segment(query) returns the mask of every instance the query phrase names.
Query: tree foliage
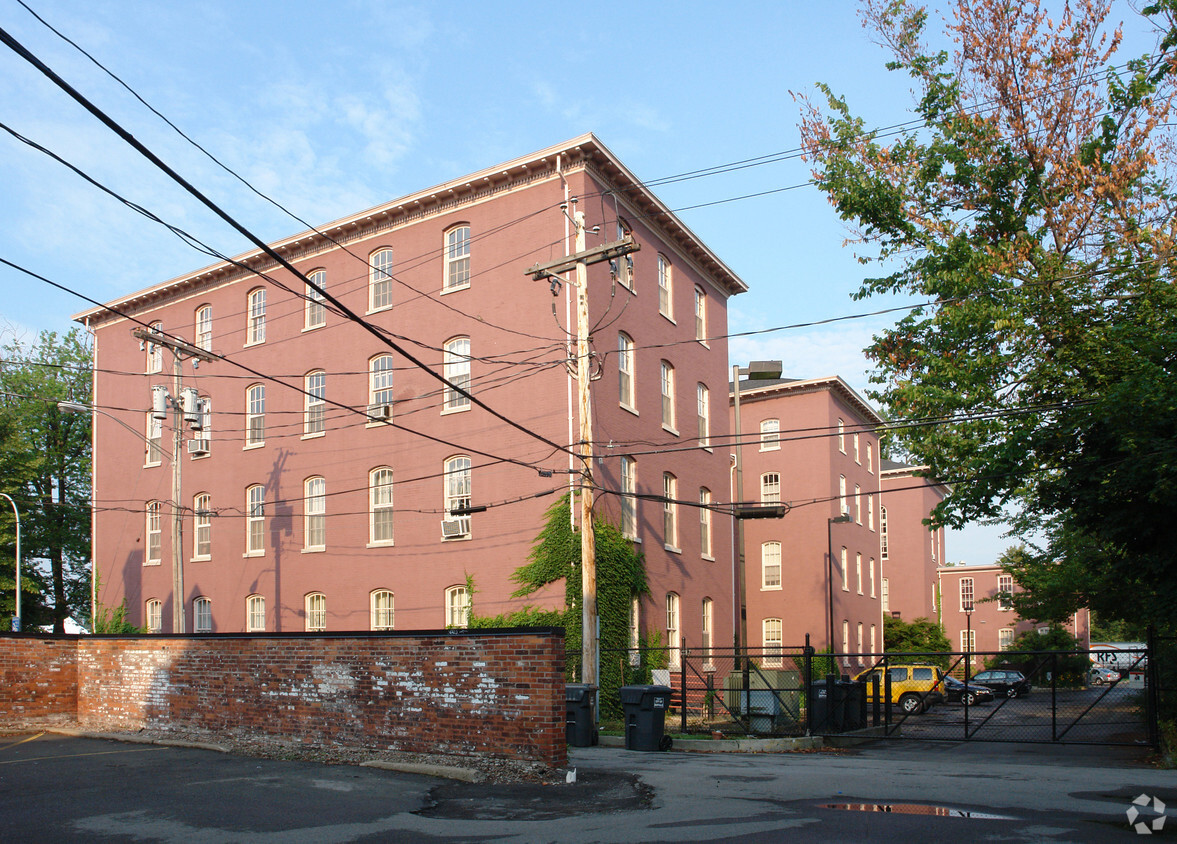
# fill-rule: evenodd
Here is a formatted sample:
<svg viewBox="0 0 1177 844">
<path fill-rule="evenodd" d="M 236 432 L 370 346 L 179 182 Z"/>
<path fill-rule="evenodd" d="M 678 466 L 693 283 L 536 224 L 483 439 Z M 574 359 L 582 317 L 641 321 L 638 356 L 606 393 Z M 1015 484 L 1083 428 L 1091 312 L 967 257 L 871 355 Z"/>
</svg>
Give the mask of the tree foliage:
<svg viewBox="0 0 1177 844">
<path fill-rule="evenodd" d="M 951 646 L 941 627 L 937 622 L 921 617 L 908 622 L 889 616 L 884 616 L 884 632 L 885 652 L 889 654 L 914 653 L 919 654 L 936 654 L 936 656 L 920 656 L 918 660 L 935 663 L 947 669 Z"/>
<path fill-rule="evenodd" d="M 893 419 L 924 422 L 896 431 L 897 446 L 954 486 L 935 518 L 952 526 L 1016 513 L 1015 530 L 1048 538 L 1009 569 L 1025 589 L 1014 602 L 1024 617 L 1059 618 L 1085 604 L 1115 615 L 1146 613 L 1148 620 L 1170 627 L 1177 579 L 1172 552 L 1177 524 L 1168 515 L 1177 478 L 1173 433 L 1177 417 L 1177 301 L 1173 288 L 1174 208 L 1168 182 L 1175 158 L 1170 128 L 1175 94 L 1172 57 L 1161 44 L 1155 53 L 1122 62 L 1120 29 L 1109 26 L 1110 0 L 1081 0 L 1063 6 L 1053 19 L 1039 0 L 956 0 L 946 27 L 952 50 L 930 48 L 926 11 L 904 0 L 866 0 L 863 21 L 894 56 L 888 68 L 909 74 L 918 126 L 886 134 L 871 130 L 826 86 L 822 104 L 803 98 L 802 132 L 817 184 L 869 251 L 863 262 L 879 261 L 888 274 L 865 279 L 857 295 L 902 294 L 927 302 L 878 336 L 867 352 L 875 365 L 873 394 Z"/>
<path fill-rule="evenodd" d="M 79 328 L 63 336 L 45 331 L 31 344 L 13 340 L 0 347 L 0 489 L 16 500 L 21 519 L 22 571 L 22 616 L 25 628 L 51 624 L 55 632 L 63 632 L 66 617 L 82 620 L 89 617 L 91 435 L 89 416 L 59 412 L 56 402 L 64 400 L 91 403 L 90 342 Z M 14 612 L 15 523 L 11 509 L 0 510 L 0 612 L 7 616 Z"/>
</svg>

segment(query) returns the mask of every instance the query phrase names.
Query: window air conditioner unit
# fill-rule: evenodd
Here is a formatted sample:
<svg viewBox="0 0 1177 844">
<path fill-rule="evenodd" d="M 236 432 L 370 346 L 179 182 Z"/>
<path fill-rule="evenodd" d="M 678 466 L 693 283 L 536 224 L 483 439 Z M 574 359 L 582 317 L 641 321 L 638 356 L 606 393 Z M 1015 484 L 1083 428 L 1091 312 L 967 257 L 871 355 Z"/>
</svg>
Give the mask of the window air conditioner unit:
<svg viewBox="0 0 1177 844">
<path fill-rule="evenodd" d="M 370 421 L 380 421 L 387 420 L 392 418 L 392 405 L 388 404 L 372 404 L 367 407 L 366 415 Z"/>
<path fill-rule="evenodd" d="M 193 439 L 188 441 L 188 451 L 190 455 L 197 456 L 209 454 L 210 448 L 210 440 L 201 438 L 203 439 Z"/>
<path fill-rule="evenodd" d="M 443 539 L 450 539 L 461 538 L 469 536 L 470 530 L 470 524 L 469 517 L 457 517 L 455 518 L 445 519 L 441 520 L 442 534 Z"/>
</svg>

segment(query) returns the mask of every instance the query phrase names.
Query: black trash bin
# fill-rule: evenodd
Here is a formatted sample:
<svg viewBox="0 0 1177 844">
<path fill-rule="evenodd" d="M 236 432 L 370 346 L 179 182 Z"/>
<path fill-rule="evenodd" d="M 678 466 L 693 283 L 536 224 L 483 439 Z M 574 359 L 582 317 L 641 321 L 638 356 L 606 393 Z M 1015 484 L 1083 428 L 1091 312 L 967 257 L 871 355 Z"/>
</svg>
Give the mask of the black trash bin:
<svg viewBox="0 0 1177 844">
<path fill-rule="evenodd" d="M 597 687 L 590 684 L 566 684 L 566 740 L 568 745 L 576 747 L 589 747 L 597 744 L 597 733 L 593 711 L 593 706 Z"/>
<path fill-rule="evenodd" d="M 809 704 L 812 711 L 812 731 L 821 734 L 841 733 L 845 728 L 845 714 L 847 695 L 845 686 L 842 681 L 836 681 L 831 674 L 827 679 L 811 683 Z"/>
<path fill-rule="evenodd" d="M 863 729 L 867 726 L 867 700 L 865 683 L 852 681 L 838 681 L 838 694 L 843 702 L 842 715 L 842 731 L 849 731 Z"/>
<path fill-rule="evenodd" d="M 662 685 L 637 685 L 621 687 L 620 695 L 625 721 L 625 746 L 627 750 L 656 751 L 670 749 L 672 739 L 664 734 L 665 716 L 670 704 L 672 689 Z"/>
</svg>

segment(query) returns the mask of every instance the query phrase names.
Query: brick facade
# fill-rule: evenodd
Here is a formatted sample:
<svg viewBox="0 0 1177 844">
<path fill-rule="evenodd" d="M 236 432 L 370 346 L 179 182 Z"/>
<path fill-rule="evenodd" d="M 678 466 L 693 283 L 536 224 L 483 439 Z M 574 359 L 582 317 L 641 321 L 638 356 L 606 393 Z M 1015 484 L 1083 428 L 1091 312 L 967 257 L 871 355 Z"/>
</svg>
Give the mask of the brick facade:
<svg viewBox="0 0 1177 844">
<path fill-rule="evenodd" d="M 144 728 L 242 737 L 259 734 L 321 746 L 362 746 L 370 749 L 497 756 L 561 765 L 566 761 L 564 695 L 564 641 L 561 629 L 465 632 L 428 631 L 392 634 L 163 637 L 0 637 L 0 718 L 11 725 L 43 725 L 75 718 L 82 728 L 124 731 Z"/>
</svg>

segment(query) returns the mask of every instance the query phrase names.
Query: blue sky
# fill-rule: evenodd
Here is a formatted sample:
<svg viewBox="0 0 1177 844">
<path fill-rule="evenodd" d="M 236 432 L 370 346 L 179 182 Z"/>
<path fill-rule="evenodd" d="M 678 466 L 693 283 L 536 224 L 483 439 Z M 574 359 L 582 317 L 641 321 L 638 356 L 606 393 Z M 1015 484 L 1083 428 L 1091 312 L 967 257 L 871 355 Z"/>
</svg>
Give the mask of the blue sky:
<svg viewBox="0 0 1177 844">
<path fill-rule="evenodd" d="M 182 4 L 104 0 L 86 3 L 25 0 L 45 20 L 91 53 L 159 111 L 263 192 L 315 225 L 592 131 L 642 179 L 651 180 L 797 148 L 797 107 L 790 92 L 812 92 L 815 81 L 828 82 L 869 125 L 887 126 L 910 118 L 907 79 L 884 69 L 885 54 L 867 38 L 850 2 L 599 3 L 556 7 L 546 3 L 250 2 L 210 0 Z M 731 301 L 729 331 L 749 331 L 877 310 L 903 300 L 850 301 L 864 272 L 843 242 L 848 233 L 809 180 L 806 163 L 793 156 L 781 162 L 656 187 L 656 192 L 750 285 L 750 292 Z M 0 133 L 0 256 L 103 302 L 213 262 L 24 144 Z M 14 53 L 0 46 L 0 121 L 63 157 L 99 181 L 229 255 L 245 250 L 245 241 L 177 188 Z M 0 0 L 0 25 L 264 240 L 272 240 L 304 229 L 219 169 L 13 0 Z M 863 348 L 890 318 L 875 317 L 732 340 L 733 360 L 779 358 L 795 378 L 839 374 L 862 392 L 868 388 Z M 41 329 L 65 331 L 86 303 L 0 265 L 0 338 L 31 337 Z M 990 564 L 1008 544 L 998 529 L 976 526 L 948 536 L 948 559 Z"/>
</svg>

